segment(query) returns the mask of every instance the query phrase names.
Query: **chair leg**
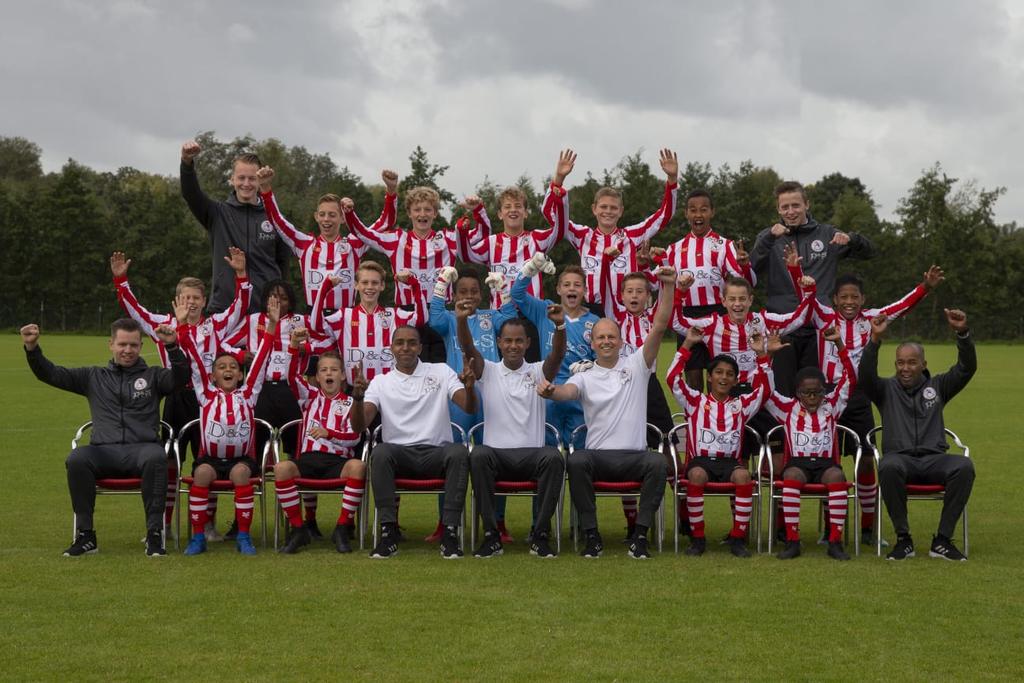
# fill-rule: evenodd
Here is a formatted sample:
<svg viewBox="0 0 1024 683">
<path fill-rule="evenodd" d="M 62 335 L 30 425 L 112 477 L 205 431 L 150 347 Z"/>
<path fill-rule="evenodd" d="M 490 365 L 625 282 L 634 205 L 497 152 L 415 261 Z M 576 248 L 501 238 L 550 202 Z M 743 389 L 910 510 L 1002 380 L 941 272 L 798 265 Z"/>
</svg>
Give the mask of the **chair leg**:
<svg viewBox="0 0 1024 683">
<path fill-rule="evenodd" d="M 77 515 L 73 512 L 72 521 L 72 544 L 77 538 Z"/>
</svg>

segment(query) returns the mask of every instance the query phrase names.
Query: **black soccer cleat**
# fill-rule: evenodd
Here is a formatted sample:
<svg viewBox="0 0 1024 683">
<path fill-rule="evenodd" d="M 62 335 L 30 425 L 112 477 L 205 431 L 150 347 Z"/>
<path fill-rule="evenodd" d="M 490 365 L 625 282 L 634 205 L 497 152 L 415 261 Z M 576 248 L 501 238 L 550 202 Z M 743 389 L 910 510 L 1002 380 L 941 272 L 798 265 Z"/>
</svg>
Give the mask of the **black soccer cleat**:
<svg viewBox="0 0 1024 683">
<path fill-rule="evenodd" d="M 463 557 L 463 552 L 460 546 L 457 528 L 453 526 L 446 526 L 441 539 L 440 546 L 440 554 L 443 559 L 458 559 Z"/>
<path fill-rule="evenodd" d="M 786 541 L 783 550 L 778 553 L 776 557 L 781 560 L 795 559 L 801 555 L 801 546 L 800 541 Z"/>
<path fill-rule="evenodd" d="M 915 557 L 914 547 L 912 538 L 908 535 L 897 539 L 896 543 L 892 550 L 887 554 L 886 559 L 888 560 L 901 561 L 905 559 Z"/>
<path fill-rule="evenodd" d="M 847 561 L 851 559 L 850 555 L 845 550 L 841 542 L 828 542 L 827 556 L 833 559 L 843 561 Z"/>
<path fill-rule="evenodd" d="M 552 549 L 549 542 L 548 534 L 544 532 L 531 532 L 530 550 L 529 551 L 531 555 L 544 559 L 557 557 L 557 555 Z"/>
<path fill-rule="evenodd" d="M 500 533 L 497 529 L 486 532 L 480 545 L 472 555 L 477 558 L 488 558 L 503 555 L 503 546 L 500 537 Z"/>
<path fill-rule="evenodd" d="M 159 557 L 166 556 L 166 551 L 164 545 L 164 538 L 161 530 L 154 529 L 147 532 L 146 543 L 146 556 L 151 557 Z"/>
<path fill-rule="evenodd" d="M 746 546 L 746 542 L 745 538 L 739 537 L 731 537 L 729 543 L 731 554 L 736 557 L 743 558 L 747 558 L 751 557 L 751 553 Z"/>
<path fill-rule="evenodd" d="M 589 559 L 594 559 L 599 558 L 603 550 L 603 542 L 599 533 L 595 530 L 588 533 L 586 539 L 586 545 L 582 552 L 580 553 L 582 557 Z"/>
<path fill-rule="evenodd" d="M 690 545 L 685 551 L 685 555 L 694 557 L 703 555 L 706 549 L 706 537 L 692 537 Z"/>
<path fill-rule="evenodd" d="M 332 534 L 332 540 L 338 553 L 345 554 L 352 552 L 349 533 L 349 525 L 337 525 Z"/>
<path fill-rule="evenodd" d="M 967 561 L 967 557 L 955 547 L 951 540 L 937 535 L 933 539 L 931 547 L 929 551 L 929 557 L 944 559 L 950 561 Z"/>
<path fill-rule="evenodd" d="M 89 554 L 94 554 L 98 552 L 98 545 L 95 531 L 91 530 L 80 530 L 74 542 L 63 552 L 63 556 L 70 557 L 77 557 Z"/>
<path fill-rule="evenodd" d="M 277 551 L 282 554 L 294 554 L 298 552 L 300 548 L 310 544 L 311 540 L 310 534 L 308 530 L 305 526 L 291 527 L 286 543 Z"/>
<path fill-rule="evenodd" d="M 378 543 L 370 554 L 370 558 L 375 559 L 388 559 L 398 553 L 397 530 L 396 525 L 391 524 L 387 525 L 383 525 Z"/>
<path fill-rule="evenodd" d="M 634 559 L 643 560 L 652 558 L 648 546 L 649 544 L 646 535 L 637 534 L 631 542 L 627 553 L 630 558 Z"/>
</svg>

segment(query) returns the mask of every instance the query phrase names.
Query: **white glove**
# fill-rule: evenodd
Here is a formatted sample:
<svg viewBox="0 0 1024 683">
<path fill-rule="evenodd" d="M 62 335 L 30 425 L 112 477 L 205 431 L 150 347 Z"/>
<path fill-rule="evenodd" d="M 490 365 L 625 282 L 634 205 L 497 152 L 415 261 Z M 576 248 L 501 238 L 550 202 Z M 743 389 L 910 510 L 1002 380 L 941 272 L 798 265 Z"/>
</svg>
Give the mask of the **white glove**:
<svg viewBox="0 0 1024 683">
<path fill-rule="evenodd" d="M 503 275 L 498 272 L 490 272 L 485 279 L 485 283 L 493 292 L 498 293 L 502 305 L 508 304 L 511 300 L 509 287 Z"/>
<path fill-rule="evenodd" d="M 573 375 L 585 372 L 590 369 L 594 366 L 594 362 L 589 360 L 581 360 L 583 361 L 578 361 L 570 365 L 570 371 Z"/>
<path fill-rule="evenodd" d="M 456 279 L 457 273 L 456 267 L 447 266 L 440 269 L 438 280 L 434 286 L 434 295 L 438 297 L 445 298 L 448 290 L 449 284 Z"/>
<path fill-rule="evenodd" d="M 537 252 L 522 267 L 521 272 L 524 277 L 531 278 L 541 272 L 549 274 L 554 274 L 556 269 L 554 263 L 548 259 L 546 255 L 541 252 Z"/>
</svg>

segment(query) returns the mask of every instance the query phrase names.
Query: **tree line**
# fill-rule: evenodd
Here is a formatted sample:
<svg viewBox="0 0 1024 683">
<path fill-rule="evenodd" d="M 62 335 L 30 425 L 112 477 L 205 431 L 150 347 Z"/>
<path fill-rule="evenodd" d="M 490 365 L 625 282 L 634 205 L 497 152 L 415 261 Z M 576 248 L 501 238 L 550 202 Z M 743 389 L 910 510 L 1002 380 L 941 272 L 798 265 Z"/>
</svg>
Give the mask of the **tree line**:
<svg viewBox="0 0 1024 683">
<path fill-rule="evenodd" d="M 133 261 L 130 279 L 143 304 L 157 310 L 168 309 L 176 282 L 186 274 L 209 280 L 211 263 L 207 236 L 181 199 L 177 179 L 123 167 L 114 172 L 101 172 L 69 159 L 57 173 L 43 173 L 40 147 L 22 137 L 0 137 L 0 234 L 2 241 L 0 280 L 7 295 L 0 305 L 0 325 L 10 329 L 35 320 L 51 331 L 100 331 L 119 313 L 107 263 L 112 250 L 125 251 Z M 880 219 L 868 186 L 837 171 L 807 185 L 813 218 L 872 239 L 878 252 L 870 261 L 842 261 L 841 272 L 855 272 L 865 280 L 869 306 L 895 301 L 920 281 L 921 274 L 934 262 L 946 268 L 946 282 L 895 327 L 901 338 L 947 338 L 941 309 L 953 306 L 967 310 L 978 338 L 1006 340 L 1024 337 L 1024 309 L 1017 298 L 1024 289 L 1024 232 L 1015 223 L 997 224 L 993 210 L 1004 188 L 984 189 L 952 177 L 938 164 L 924 170 L 897 205 L 894 221 Z M 378 178 L 364 179 L 322 154 L 273 139 L 257 140 L 249 135 L 225 141 L 206 131 L 196 137 L 204 149 L 196 164 L 202 187 L 212 198 L 227 197 L 231 161 L 241 151 L 254 151 L 276 171 L 274 190 L 285 215 L 303 230 L 314 231 L 313 213 L 318 196 L 328 192 L 351 197 L 365 223 L 377 217 L 383 205 L 384 189 Z M 715 199 L 715 230 L 752 248 L 758 231 L 778 221 L 773 190 L 782 179 L 773 168 L 745 161 L 736 166 L 688 162 L 681 172 L 680 205 L 670 227 L 655 238 L 652 246 L 666 246 L 686 231 L 683 197 L 688 190 L 705 187 Z M 598 187 L 609 185 L 621 190 L 624 204 L 623 226 L 640 221 L 660 204 L 664 179 L 652 172 L 642 149 L 623 158 L 614 168 L 569 179 L 571 219 L 592 225 L 591 200 Z M 419 185 L 434 186 L 454 218 L 461 214 L 456 196 L 444 187 L 447 166 L 432 162 L 419 146 L 409 155 L 410 169 L 401 179 L 400 191 Z M 499 182 L 486 175 L 477 189 L 497 229 L 497 196 L 506 183 L 521 185 L 530 199 L 530 227 L 541 226 L 540 204 L 549 178 L 504 178 Z M 578 254 L 564 241 L 550 254 L 558 264 L 578 262 Z M 287 274 L 301 293 L 297 262 Z M 408 225 L 401 200 L 398 225 Z"/>
</svg>

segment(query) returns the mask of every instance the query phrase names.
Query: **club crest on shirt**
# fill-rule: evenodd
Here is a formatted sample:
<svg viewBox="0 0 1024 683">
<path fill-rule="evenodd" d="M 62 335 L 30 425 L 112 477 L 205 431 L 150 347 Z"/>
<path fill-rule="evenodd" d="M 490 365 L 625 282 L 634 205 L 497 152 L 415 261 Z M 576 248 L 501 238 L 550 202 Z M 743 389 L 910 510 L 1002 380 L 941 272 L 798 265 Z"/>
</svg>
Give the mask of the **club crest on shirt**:
<svg viewBox="0 0 1024 683">
<path fill-rule="evenodd" d="M 820 253 L 824 251 L 825 247 L 824 243 L 820 240 L 814 239 L 810 246 L 812 251 L 816 253 Z"/>
<path fill-rule="evenodd" d="M 341 240 L 338 245 L 337 249 L 338 249 L 339 253 L 344 254 L 350 253 L 352 249 L 350 244 L 346 240 Z"/>
<path fill-rule="evenodd" d="M 425 394 L 438 391 L 440 389 L 440 385 L 438 381 L 435 377 L 431 376 L 424 377 L 423 388 L 423 393 Z"/>
<path fill-rule="evenodd" d="M 480 330 L 485 332 L 493 330 L 493 323 L 489 314 L 479 314 L 479 326 Z"/>
<path fill-rule="evenodd" d="M 133 384 L 133 388 L 137 391 L 142 391 L 146 389 L 148 385 L 147 379 L 140 377 L 135 380 Z"/>
<path fill-rule="evenodd" d="M 624 385 L 631 381 L 632 378 L 631 373 L 628 368 L 622 368 L 619 372 L 619 378 L 620 384 Z"/>
<path fill-rule="evenodd" d="M 259 226 L 260 234 L 258 235 L 258 239 L 263 240 L 269 240 L 275 238 L 274 228 L 273 227 L 269 220 L 263 220 Z"/>
<path fill-rule="evenodd" d="M 723 238 L 719 237 L 708 237 L 707 240 L 712 246 L 712 247 L 716 249 L 721 248 L 724 242 Z"/>
<path fill-rule="evenodd" d="M 591 343 L 592 337 L 592 330 L 594 326 L 594 321 L 588 321 L 584 323 L 585 332 L 584 330 L 583 338 L 586 343 Z"/>
<path fill-rule="evenodd" d="M 446 247 L 445 240 L 444 236 L 438 233 L 434 233 L 436 234 L 431 238 L 431 246 L 434 251 L 443 251 Z"/>
<path fill-rule="evenodd" d="M 528 373 L 524 373 L 522 377 L 523 384 L 528 388 L 533 389 L 536 387 L 536 382 L 532 374 Z"/>
<path fill-rule="evenodd" d="M 856 331 L 860 334 L 867 334 L 870 330 L 870 322 L 866 320 L 862 319 L 856 323 Z"/>
<path fill-rule="evenodd" d="M 391 324 L 390 311 L 380 311 L 377 313 L 378 323 L 382 328 L 388 328 Z"/>
<path fill-rule="evenodd" d="M 346 406 L 340 402 L 336 402 L 330 411 L 335 415 L 341 415 L 345 410 Z"/>
<path fill-rule="evenodd" d="M 739 414 L 742 408 L 738 400 L 734 400 L 729 403 L 728 410 L 733 414 Z"/>
<path fill-rule="evenodd" d="M 932 387 L 927 387 L 923 390 L 922 395 L 925 400 L 931 401 L 935 399 L 937 395 L 936 390 Z"/>
</svg>

